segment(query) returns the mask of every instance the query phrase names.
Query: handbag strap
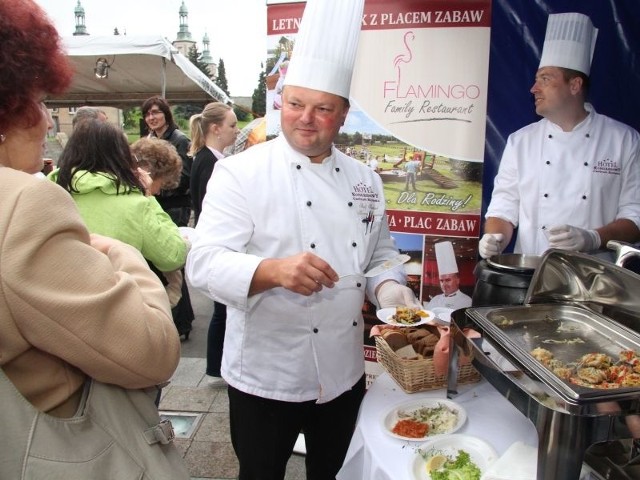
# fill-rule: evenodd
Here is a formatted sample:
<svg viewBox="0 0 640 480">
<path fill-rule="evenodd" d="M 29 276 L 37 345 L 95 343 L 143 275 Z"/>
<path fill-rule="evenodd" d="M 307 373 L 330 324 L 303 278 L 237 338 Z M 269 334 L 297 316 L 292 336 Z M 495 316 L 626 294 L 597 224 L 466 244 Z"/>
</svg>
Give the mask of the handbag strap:
<svg viewBox="0 0 640 480">
<path fill-rule="evenodd" d="M 164 419 L 158 424 L 145 430 L 144 434 L 145 438 L 150 445 L 152 445 L 156 443 L 160 443 L 164 445 L 171 443 L 175 437 L 175 433 L 171 421 L 167 419 Z"/>
</svg>

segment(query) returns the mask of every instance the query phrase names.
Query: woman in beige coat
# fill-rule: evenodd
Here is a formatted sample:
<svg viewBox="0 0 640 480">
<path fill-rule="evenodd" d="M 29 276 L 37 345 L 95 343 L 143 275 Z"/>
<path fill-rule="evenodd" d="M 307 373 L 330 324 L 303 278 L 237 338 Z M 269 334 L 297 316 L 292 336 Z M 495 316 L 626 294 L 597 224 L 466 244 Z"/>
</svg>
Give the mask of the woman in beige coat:
<svg viewBox="0 0 640 480">
<path fill-rule="evenodd" d="M 70 417 L 76 412 L 85 381 L 89 378 L 129 388 L 144 388 L 164 382 L 170 378 L 178 364 L 180 346 L 164 287 L 138 251 L 116 240 L 88 234 L 71 196 L 58 186 L 30 175 L 41 170 L 46 133 L 53 124 L 42 101 L 46 95 L 60 93 L 70 84 L 72 72 L 56 31 L 39 7 L 31 0 L 0 0 L 0 102 L 0 275 L 0 367 L 19 392 L 37 409 L 55 416 Z"/>
</svg>

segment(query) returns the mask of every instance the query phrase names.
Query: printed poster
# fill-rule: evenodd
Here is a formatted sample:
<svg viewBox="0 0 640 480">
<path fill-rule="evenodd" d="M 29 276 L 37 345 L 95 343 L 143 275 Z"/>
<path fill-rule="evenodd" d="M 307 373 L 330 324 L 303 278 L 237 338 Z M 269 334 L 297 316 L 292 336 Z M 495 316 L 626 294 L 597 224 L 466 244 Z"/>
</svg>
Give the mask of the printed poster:
<svg viewBox="0 0 640 480">
<path fill-rule="evenodd" d="M 352 89 L 350 113 L 336 141 L 337 148 L 378 172 L 383 181 L 390 230 L 401 253 L 407 253 L 412 258 L 404 267 L 409 284 L 425 307 L 439 302 L 445 289 L 456 288 L 459 301 L 471 303 L 479 233 L 482 197 L 482 164 L 484 155 L 490 39 L 491 0 L 366 0 Z M 267 116 L 267 139 L 280 133 L 281 90 L 304 7 L 303 2 L 272 4 L 268 5 Z M 376 364 L 375 343 L 369 334 L 372 327 L 380 323 L 375 314 L 375 306 L 367 301 L 362 307 L 366 327 L 364 343 L 368 384 L 383 370 Z M 458 271 L 446 278 L 439 271 L 435 244 L 449 241 Z"/>
</svg>

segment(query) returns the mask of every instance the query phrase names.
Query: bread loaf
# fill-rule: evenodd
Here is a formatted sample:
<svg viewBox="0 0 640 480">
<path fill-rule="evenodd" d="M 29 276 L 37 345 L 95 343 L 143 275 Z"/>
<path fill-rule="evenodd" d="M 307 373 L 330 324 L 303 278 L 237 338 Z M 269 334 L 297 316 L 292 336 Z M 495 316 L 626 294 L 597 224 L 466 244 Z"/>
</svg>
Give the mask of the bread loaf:
<svg viewBox="0 0 640 480">
<path fill-rule="evenodd" d="M 382 338 L 386 341 L 390 348 L 395 351 L 410 344 L 405 334 L 400 331 L 396 330 L 385 330 L 382 334 Z"/>
</svg>

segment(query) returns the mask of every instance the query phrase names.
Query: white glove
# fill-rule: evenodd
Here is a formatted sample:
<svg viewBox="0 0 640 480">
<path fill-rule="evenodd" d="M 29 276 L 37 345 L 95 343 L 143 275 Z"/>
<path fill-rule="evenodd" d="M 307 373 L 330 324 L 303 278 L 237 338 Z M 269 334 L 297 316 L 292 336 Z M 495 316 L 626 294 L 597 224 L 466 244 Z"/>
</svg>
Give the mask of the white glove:
<svg viewBox="0 0 640 480">
<path fill-rule="evenodd" d="M 482 258 L 487 258 L 496 255 L 500 254 L 503 250 L 505 246 L 503 243 L 504 235 L 500 233 L 485 233 L 482 237 L 479 243 L 479 253 Z"/>
<path fill-rule="evenodd" d="M 399 306 L 407 306 L 421 308 L 421 306 L 413 291 L 409 287 L 400 284 L 394 281 L 387 281 L 380 286 L 377 293 L 377 298 L 380 308 L 387 308 Z"/>
<path fill-rule="evenodd" d="M 601 244 L 600 236 L 596 230 L 589 230 L 583 229 L 569 225 L 554 226 L 549 228 L 549 247 L 575 251 L 583 251 L 587 252 L 595 250 L 599 248 Z"/>
</svg>

